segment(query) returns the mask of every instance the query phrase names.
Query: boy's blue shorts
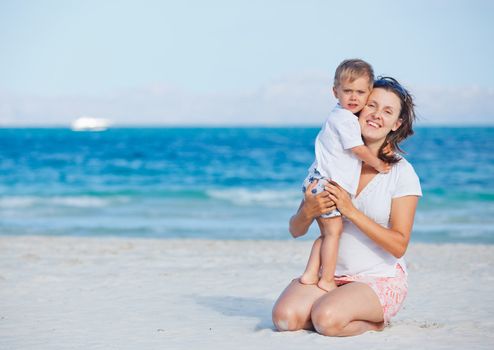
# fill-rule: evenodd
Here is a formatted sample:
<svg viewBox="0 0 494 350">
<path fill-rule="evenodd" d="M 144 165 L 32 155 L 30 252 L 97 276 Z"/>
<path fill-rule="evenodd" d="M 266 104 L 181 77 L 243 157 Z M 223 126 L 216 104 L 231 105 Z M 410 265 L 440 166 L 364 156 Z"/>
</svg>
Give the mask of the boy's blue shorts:
<svg viewBox="0 0 494 350">
<path fill-rule="evenodd" d="M 314 181 L 318 181 L 317 185 L 312 189 L 313 195 L 316 195 L 324 191 L 325 191 L 324 186 L 331 180 L 321 175 L 316 169 L 311 169 L 308 175 L 304 181 L 302 188 L 302 191 L 304 194 L 307 189 Z M 334 217 L 341 216 L 341 213 L 336 209 L 326 214 L 323 214 L 319 217 L 324 218 L 330 218 Z"/>
</svg>

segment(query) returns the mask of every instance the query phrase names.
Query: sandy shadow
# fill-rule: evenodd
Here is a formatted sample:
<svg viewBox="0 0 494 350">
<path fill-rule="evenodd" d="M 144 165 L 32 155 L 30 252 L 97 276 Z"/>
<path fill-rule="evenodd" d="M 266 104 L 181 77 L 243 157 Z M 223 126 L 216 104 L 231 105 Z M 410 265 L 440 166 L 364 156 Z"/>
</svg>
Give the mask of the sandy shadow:
<svg viewBox="0 0 494 350">
<path fill-rule="evenodd" d="M 275 329 L 271 317 L 271 311 L 274 304 L 274 300 L 258 298 L 249 298 L 229 296 L 219 297 L 221 296 L 192 296 L 193 299 L 200 305 L 208 307 L 226 316 L 234 317 L 236 316 L 256 318 L 260 321 L 255 328 L 256 331 L 270 329 L 274 331 Z"/>
</svg>

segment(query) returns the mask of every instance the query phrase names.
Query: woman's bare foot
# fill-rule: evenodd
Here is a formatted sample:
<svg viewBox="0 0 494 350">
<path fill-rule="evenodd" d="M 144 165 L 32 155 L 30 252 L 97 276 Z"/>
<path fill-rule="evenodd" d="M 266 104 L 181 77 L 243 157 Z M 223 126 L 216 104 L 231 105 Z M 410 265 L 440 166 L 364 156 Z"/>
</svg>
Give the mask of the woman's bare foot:
<svg viewBox="0 0 494 350">
<path fill-rule="evenodd" d="M 307 285 L 314 285 L 318 283 L 319 279 L 317 274 L 308 273 L 306 270 L 300 278 L 300 283 Z"/>
<path fill-rule="evenodd" d="M 328 292 L 329 292 L 337 288 L 337 286 L 334 280 L 328 280 L 321 278 L 317 284 L 319 288 L 320 288 Z"/>
<path fill-rule="evenodd" d="M 374 326 L 375 328 L 372 330 L 377 331 L 383 331 L 386 325 L 384 322 L 378 322 L 380 323 L 375 323 Z"/>
</svg>

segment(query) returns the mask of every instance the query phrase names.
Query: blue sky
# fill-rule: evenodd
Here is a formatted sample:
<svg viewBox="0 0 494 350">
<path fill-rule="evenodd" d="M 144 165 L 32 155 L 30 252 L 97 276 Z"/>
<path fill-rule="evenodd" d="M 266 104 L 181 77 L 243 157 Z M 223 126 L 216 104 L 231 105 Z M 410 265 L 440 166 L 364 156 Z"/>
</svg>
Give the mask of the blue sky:
<svg viewBox="0 0 494 350">
<path fill-rule="evenodd" d="M 334 101 L 331 92 L 332 75 L 339 62 L 345 58 L 360 57 L 370 62 L 377 73 L 395 76 L 415 94 L 422 124 L 494 124 L 494 48 L 492 44 L 494 3 L 490 1 L 267 1 L 18 1 L 1 0 L 0 9 L 0 125 L 66 125 L 81 114 L 109 118 L 117 125 L 133 124 L 238 125 L 253 124 L 270 125 L 321 124 Z"/>
</svg>

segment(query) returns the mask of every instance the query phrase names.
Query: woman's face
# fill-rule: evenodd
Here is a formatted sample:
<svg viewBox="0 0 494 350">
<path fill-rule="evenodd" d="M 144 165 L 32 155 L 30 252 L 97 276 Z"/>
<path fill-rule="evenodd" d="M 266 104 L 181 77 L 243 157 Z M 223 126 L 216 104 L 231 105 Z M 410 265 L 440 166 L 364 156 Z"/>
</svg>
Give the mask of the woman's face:
<svg viewBox="0 0 494 350">
<path fill-rule="evenodd" d="M 401 124 L 401 120 L 399 118 L 401 111 L 401 105 L 399 97 L 392 92 L 381 88 L 374 88 L 371 93 L 366 104 L 359 115 L 359 122 L 361 127 L 362 135 L 366 143 L 373 142 L 384 142 L 385 139 L 389 132 L 397 130 Z"/>
</svg>

